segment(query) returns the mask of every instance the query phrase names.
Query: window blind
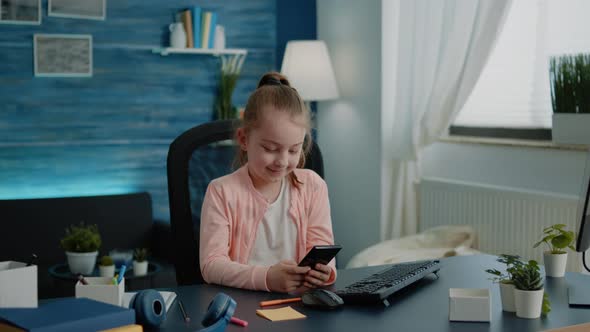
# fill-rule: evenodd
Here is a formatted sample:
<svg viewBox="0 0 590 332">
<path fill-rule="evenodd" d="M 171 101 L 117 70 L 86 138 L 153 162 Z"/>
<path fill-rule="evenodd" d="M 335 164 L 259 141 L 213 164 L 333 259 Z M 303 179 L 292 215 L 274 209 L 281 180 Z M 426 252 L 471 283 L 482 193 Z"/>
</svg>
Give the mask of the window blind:
<svg viewBox="0 0 590 332">
<path fill-rule="evenodd" d="M 587 36 L 590 29 L 590 21 L 586 18 L 590 10 L 590 1 L 582 0 L 514 0 L 510 9 L 503 28 L 485 67 L 471 94 L 453 122 L 454 126 L 513 128 L 551 128 L 551 107 L 549 75 L 549 57 L 554 55 L 590 52 L 590 40 Z"/>
</svg>

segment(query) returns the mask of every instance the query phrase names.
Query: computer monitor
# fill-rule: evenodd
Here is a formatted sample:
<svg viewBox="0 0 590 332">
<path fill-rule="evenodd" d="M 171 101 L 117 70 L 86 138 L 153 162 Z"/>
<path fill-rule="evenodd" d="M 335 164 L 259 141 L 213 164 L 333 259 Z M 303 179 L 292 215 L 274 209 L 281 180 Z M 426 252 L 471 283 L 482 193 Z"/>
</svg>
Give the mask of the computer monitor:
<svg viewBox="0 0 590 332">
<path fill-rule="evenodd" d="M 585 166 L 584 176 L 581 183 L 581 190 L 578 204 L 577 217 L 579 224 L 578 238 L 576 244 L 576 251 L 584 253 L 590 248 L 590 210 L 588 209 L 590 194 L 590 151 L 588 151 Z M 584 263 L 584 267 L 590 272 L 585 262 Z"/>
<path fill-rule="evenodd" d="M 585 169 L 581 184 L 581 191 L 578 204 L 577 217 L 579 224 L 576 245 L 576 252 L 582 252 L 582 262 L 585 269 L 590 272 L 586 259 L 586 251 L 590 249 L 590 212 L 589 208 L 590 192 L 590 149 L 586 155 Z M 568 281 L 568 301 L 571 306 L 590 306 L 590 277 L 588 276 L 574 274 L 569 276 Z"/>
</svg>

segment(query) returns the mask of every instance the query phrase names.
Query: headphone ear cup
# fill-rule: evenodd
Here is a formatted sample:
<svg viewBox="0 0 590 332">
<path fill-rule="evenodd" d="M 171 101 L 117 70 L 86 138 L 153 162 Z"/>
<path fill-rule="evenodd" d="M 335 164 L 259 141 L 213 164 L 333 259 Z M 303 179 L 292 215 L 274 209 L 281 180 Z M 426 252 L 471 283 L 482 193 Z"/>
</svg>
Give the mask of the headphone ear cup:
<svg viewBox="0 0 590 332">
<path fill-rule="evenodd" d="M 129 303 L 129 307 L 130 309 L 134 309 L 135 303 L 138 293 L 137 293 L 133 295 Z"/>
<path fill-rule="evenodd" d="M 202 320 L 202 325 L 207 327 L 212 325 L 219 321 L 223 317 L 229 306 L 231 298 L 227 295 L 223 293 L 218 293 L 210 303 L 207 311 L 205 315 Z"/>
<path fill-rule="evenodd" d="M 219 292 L 210 303 L 207 312 L 202 321 L 202 325 L 207 327 L 198 332 L 224 332 L 235 310 L 237 304 L 229 295 Z"/>
<path fill-rule="evenodd" d="M 166 316 L 166 310 L 165 303 L 161 295 L 155 290 L 147 289 L 149 290 L 143 290 L 137 293 L 130 301 L 130 308 L 135 310 L 136 314 L 136 320 L 139 324 L 150 327 L 157 327 L 163 322 Z"/>
</svg>

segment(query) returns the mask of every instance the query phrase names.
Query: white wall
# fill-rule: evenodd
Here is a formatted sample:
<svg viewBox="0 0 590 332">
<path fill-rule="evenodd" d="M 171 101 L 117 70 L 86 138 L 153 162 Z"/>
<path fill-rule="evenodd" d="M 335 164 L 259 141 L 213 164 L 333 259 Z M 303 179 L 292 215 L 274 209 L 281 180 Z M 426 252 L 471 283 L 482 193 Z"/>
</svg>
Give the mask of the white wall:
<svg viewBox="0 0 590 332">
<path fill-rule="evenodd" d="M 586 153 L 582 151 L 516 146 L 505 146 L 457 143 L 448 143 L 438 142 L 425 149 L 422 161 L 422 177 L 434 177 L 525 189 L 571 195 L 579 195 L 584 171 Z"/>
<path fill-rule="evenodd" d="M 381 211 L 380 206 L 380 168 L 381 60 L 381 1 L 335 0 L 322 0 L 317 2 L 318 39 L 323 40 L 327 43 L 340 92 L 340 98 L 336 101 L 319 103 L 317 120 L 318 132 L 318 143 L 324 156 L 325 171 L 330 195 L 334 230 L 337 243 L 343 245 L 343 249 L 339 256 L 339 266 L 343 267 L 352 256 L 362 249 L 379 241 L 379 235 Z"/>
</svg>

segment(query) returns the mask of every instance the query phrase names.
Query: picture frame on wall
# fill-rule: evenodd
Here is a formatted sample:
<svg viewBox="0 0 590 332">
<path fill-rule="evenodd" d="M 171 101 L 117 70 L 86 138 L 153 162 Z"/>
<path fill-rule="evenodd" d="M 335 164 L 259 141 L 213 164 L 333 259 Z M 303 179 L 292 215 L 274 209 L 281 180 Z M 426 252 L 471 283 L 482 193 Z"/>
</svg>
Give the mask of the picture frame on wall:
<svg viewBox="0 0 590 332">
<path fill-rule="evenodd" d="M 48 16 L 80 19 L 101 20 L 106 20 L 106 0 L 48 0 Z"/>
<path fill-rule="evenodd" d="M 35 25 L 40 25 L 42 16 L 41 11 L 41 0 L 0 0 L 0 24 L 12 24 Z"/>
<path fill-rule="evenodd" d="M 58 34 L 34 34 L 34 75 L 37 77 L 92 77 L 93 73 L 92 40 L 92 35 Z"/>
</svg>

